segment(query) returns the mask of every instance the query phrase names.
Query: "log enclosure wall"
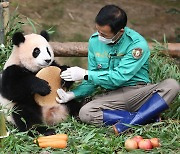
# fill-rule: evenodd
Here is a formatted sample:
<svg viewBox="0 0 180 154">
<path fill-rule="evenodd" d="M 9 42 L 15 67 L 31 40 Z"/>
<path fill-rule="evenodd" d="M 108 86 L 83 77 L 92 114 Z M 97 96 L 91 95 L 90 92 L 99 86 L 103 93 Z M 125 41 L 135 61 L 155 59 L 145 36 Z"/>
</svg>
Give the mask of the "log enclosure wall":
<svg viewBox="0 0 180 154">
<path fill-rule="evenodd" d="M 50 42 L 51 45 L 54 50 L 55 56 L 58 57 L 87 57 L 88 51 L 88 43 L 86 42 L 67 42 L 63 43 L 57 42 Z M 170 56 L 180 58 L 180 43 L 167 43 L 168 49 L 164 51 L 161 52 L 164 52 L 166 54 L 168 52 Z M 150 50 L 151 49 L 153 48 L 153 43 L 149 43 Z"/>
</svg>

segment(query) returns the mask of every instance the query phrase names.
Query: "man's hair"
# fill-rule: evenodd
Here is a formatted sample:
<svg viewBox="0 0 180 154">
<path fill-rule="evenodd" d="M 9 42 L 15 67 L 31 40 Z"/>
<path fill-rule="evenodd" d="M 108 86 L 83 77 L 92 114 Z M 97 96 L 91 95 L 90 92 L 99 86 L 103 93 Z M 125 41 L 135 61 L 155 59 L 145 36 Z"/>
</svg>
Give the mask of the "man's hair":
<svg viewBox="0 0 180 154">
<path fill-rule="evenodd" d="M 102 26 L 109 25 L 110 27 L 112 32 L 115 34 L 121 29 L 125 27 L 127 23 L 127 16 L 124 10 L 119 7 L 115 5 L 107 5 L 105 6 L 100 10 L 95 19 L 96 24 L 100 25 L 98 26 Z"/>
</svg>

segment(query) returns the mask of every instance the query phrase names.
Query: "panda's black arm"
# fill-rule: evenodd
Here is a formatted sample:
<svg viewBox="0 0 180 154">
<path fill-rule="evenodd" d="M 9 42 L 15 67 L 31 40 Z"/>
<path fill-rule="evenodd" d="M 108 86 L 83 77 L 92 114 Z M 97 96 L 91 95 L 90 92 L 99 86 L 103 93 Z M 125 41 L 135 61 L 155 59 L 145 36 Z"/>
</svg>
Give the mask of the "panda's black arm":
<svg viewBox="0 0 180 154">
<path fill-rule="evenodd" d="M 6 98 L 10 100 L 17 101 L 21 101 L 25 99 L 29 98 L 36 93 L 40 94 L 41 95 L 46 95 L 50 93 L 50 88 L 47 81 L 37 78 L 34 73 L 27 70 L 16 65 L 12 65 L 3 71 L 2 78 L 2 95 Z"/>
<path fill-rule="evenodd" d="M 66 65 L 60 65 L 55 61 L 53 61 L 51 65 L 52 66 L 56 66 L 60 68 L 61 70 L 62 71 L 68 70 L 66 69 L 70 67 Z"/>
<path fill-rule="evenodd" d="M 54 61 L 53 61 L 51 65 L 52 66 L 56 66 L 60 68 L 62 73 L 63 71 L 68 70 L 66 69 L 70 67 L 66 65 L 62 65 L 62 66 L 56 63 L 58 62 Z M 72 81 L 66 81 L 62 79 L 62 83 L 61 81 L 62 86 L 66 88 L 67 89 L 68 89 L 72 86 L 74 82 Z"/>
</svg>

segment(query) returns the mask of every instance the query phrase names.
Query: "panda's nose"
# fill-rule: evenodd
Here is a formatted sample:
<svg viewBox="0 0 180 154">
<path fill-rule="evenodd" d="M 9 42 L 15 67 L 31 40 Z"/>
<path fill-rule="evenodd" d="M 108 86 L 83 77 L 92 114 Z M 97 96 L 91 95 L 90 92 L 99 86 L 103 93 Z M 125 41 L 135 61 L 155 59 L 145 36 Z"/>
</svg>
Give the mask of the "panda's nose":
<svg viewBox="0 0 180 154">
<path fill-rule="evenodd" d="M 45 60 L 45 62 L 49 64 L 51 61 L 52 60 Z"/>
</svg>

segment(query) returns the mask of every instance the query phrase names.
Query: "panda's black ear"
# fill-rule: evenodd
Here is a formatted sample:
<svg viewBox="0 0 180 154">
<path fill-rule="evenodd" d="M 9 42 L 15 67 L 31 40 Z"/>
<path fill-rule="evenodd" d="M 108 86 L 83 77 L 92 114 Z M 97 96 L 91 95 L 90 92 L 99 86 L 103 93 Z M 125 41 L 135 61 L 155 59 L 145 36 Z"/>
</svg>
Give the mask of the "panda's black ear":
<svg viewBox="0 0 180 154">
<path fill-rule="evenodd" d="M 24 36 L 21 32 L 18 32 L 14 33 L 14 34 L 12 38 L 12 41 L 14 45 L 19 46 L 20 43 L 24 43 L 25 41 L 25 37 Z"/>
<path fill-rule="evenodd" d="M 49 43 L 50 38 L 48 32 L 44 30 L 42 31 L 41 31 L 40 35 L 43 36 Z"/>
</svg>

